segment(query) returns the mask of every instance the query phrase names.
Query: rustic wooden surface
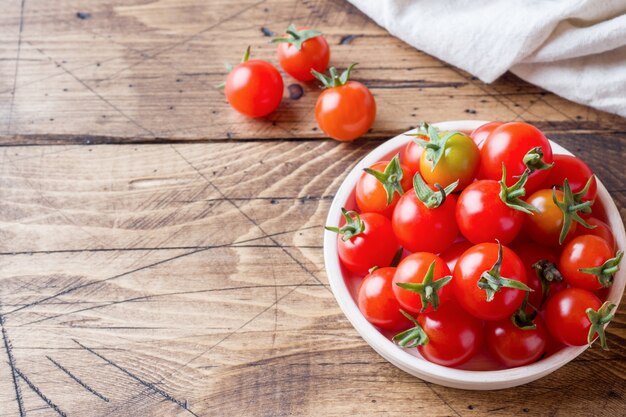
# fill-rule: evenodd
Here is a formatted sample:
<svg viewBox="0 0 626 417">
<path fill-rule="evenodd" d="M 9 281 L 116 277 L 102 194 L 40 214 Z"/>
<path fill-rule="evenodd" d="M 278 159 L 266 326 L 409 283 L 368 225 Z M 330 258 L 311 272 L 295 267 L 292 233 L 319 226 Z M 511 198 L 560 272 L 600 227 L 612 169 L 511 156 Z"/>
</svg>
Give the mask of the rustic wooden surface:
<svg viewBox="0 0 626 417">
<path fill-rule="evenodd" d="M 401 372 L 374 353 L 357 335 L 338 308 L 327 285 L 322 256 L 322 226 L 333 195 L 349 167 L 381 141 L 425 120 L 483 119 L 526 120 L 546 130 L 551 137 L 586 159 L 611 191 L 622 213 L 626 217 L 626 189 L 623 184 L 626 120 L 563 100 L 507 74 L 491 86 L 405 45 L 382 30 L 344 1 L 316 0 L 80 0 L 0 0 L 0 8 L 0 228 L 0 416 L 170 416 L 389 415 L 462 416 L 507 415 L 617 416 L 626 414 L 626 312 L 624 302 L 609 330 L 609 352 L 594 348 L 550 376 L 519 388 L 497 392 L 464 392 L 426 383 Z M 224 62 L 236 62 L 249 43 L 255 57 L 274 60 L 274 50 L 265 34 L 282 30 L 291 22 L 323 30 L 332 46 L 334 66 L 361 63 L 353 75 L 370 86 L 380 107 L 377 122 L 366 138 L 349 145 L 325 140 L 313 121 L 313 108 L 318 86 L 305 84 L 302 98 L 286 96 L 280 110 L 264 120 L 250 121 L 232 112 L 215 86 L 225 77 Z"/>
</svg>

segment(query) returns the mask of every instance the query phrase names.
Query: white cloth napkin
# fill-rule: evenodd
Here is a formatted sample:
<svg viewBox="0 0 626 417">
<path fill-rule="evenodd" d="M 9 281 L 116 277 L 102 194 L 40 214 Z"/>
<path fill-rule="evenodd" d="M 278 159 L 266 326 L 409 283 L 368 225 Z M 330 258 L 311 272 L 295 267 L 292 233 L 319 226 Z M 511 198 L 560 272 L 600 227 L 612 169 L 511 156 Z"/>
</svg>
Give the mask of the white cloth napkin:
<svg viewBox="0 0 626 417">
<path fill-rule="evenodd" d="M 626 117 L 626 0 L 348 0 L 391 33 L 414 47 L 471 73 L 487 83 L 492 82 L 508 70 L 527 81 L 571 100 Z"/>
</svg>

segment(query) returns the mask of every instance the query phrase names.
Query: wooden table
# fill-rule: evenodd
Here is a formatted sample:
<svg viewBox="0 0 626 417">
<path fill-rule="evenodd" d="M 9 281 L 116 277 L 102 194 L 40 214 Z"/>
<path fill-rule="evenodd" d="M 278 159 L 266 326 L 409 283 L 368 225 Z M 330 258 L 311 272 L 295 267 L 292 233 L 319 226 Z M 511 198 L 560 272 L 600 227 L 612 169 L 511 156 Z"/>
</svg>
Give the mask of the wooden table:
<svg viewBox="0 0 626 417">
<path fill-rule="evenodd" d="M 0 4 L 0 126 L 2 161 L 0 168 L 0 320 L 0 416 L 180 416 L 507 415 L 626 415 L 626 312 L 624 302 L 609 330 L 609 353 L 595 347 L 556 373 L 524 387 L 498 392 L 464 392 L 426 383 L 395 368 L 372 351 L 344 318 L 327 285 L 322 256 L 322 226 L 335 190 L 355 161 L 384 140 L 424 120 L 487 119 L 530 121 L 589 162 L 613 195 L 624 217 L 626 210 L 624 171 L 626 120 L 566 101 L 509 75 L 491 85 L 409 47 L 385 32 L 345 1 L 315 0 L 131 0 L 95 1 L 3 0 Z M 275 61 L 275 52 L 268 39 L 292 22 L 321 29 L 332 46 L 332 63 L 341 68 L 359 61 L 353 76 L 370 86 L 379 105 L 378 121 L 365 138 L 347 145 L 325 139 L 316 126 L 312 111 L 319 87 L 303 84 L 304 95 L 287 94 L 279 110 L 265 120 L 249 120 L 231 111 L 215 85 L 225 78 L 224 62 L 236 62 L 250 43 L 254 57 Z"/>
</svg>

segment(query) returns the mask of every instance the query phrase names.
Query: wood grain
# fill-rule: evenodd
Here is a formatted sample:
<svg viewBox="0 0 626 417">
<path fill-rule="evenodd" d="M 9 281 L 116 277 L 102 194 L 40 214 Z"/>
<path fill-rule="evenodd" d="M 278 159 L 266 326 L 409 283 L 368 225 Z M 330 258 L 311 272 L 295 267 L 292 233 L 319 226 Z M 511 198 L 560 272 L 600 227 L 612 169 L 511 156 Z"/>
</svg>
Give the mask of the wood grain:
<svg viewBox="0 0 626 417">
<path fill-rule="evenodd" d="M 586 160 L 611 192 L 622 215 L 626 217 L 626 191 L 623 187 L 626 120 L 569 102 L 508 75 L 489 86 L 394 39 L 344 1 L 316 0 L 199 0 L 63 1 L 24 0 L 4 3 L 0 17 L 0 326 L 0 416 L 186 416 L 381 415 L 484 416 L 626 415 L 626 316 L 623 303 L 608 331 L 610 352 L 594 348 L 550 376 L 522 387 L 493 393 L 459 391 L 425 383 L 398 370 L 373 352 L 346 321 L 328 287 L 322 257 L 322 226 L 335 191 L 351 167 L 378 144 L 423 120 L 484 119 L 527 120 L 546 130 L 552 138 Z M 215 86 L 225 77 L 224 62 L 236 62 L 246 45 L 252 44 L 254 56 L 274 61 L 274 50 L 263 33 L 278 32 L 292 22 L 324 30 L 333 49 L 333 64 L 340 67 L 359 61 L 355 76 L 372 88 L 379 105 L 378 121 L 365 139 L 347 145 L 322 139 L 311 112 L 319 87 L 306 84 L 300 100 L 285 99 L 279 111 L 264 120 L 248 120 L 232 112 Z"/>
</svg>

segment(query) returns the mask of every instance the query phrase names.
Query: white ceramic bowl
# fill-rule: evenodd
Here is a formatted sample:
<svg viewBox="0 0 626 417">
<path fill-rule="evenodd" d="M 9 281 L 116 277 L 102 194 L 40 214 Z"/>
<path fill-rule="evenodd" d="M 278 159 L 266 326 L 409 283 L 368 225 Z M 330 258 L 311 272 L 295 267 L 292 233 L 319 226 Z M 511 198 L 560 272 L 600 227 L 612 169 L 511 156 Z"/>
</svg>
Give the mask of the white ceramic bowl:
<svg viewBox="0 0 626 417">
<path fill-rule="evenodd" d="M 554 371 L 583 353 L 587 347 L 568 347 L 533 364 L 516 368 L 499 370 L 475 370 L 448 368 L 427 361 L 420 356 L 416 349 L 405 350 L 397 346 L 364 318 L 355 301 L 356 286 L 354 277 L 341 266 L 337 253 L 337 235 L 325 230 L 324 241 L 325 265 L 332 291 L 341 309 L 364 340 L 384 358 L 402 370 L 427 381 L 455 388 L 478 390 L 502 389 L 521 385 L 538 379 Z M 338 226 L 341 215 L 341 207 L 355 209 L 354 189 L 363 169 L 378 161 L 388 159 L 397 153 L 412 138 L 402 134 L 387 141 L 365 156 L 352 170 L 341 185 L 334 198 L 327 219 L 326 225 Z M 615 236 L 617 246 L 623 250 L 626 246 L 626 236 L 623 223 L 618 210 L 603 184 L 598 180 L 598 198 L 604 206 L 609 224 Z M 626 266 L 615 275 L 613 284 L 608 295 L 608 299 L 618 305 L 623 294 L 626 281 Z M 456 130 L 468 133 L 487 121 L 452 121 L 433 124 L 441 130 Z M 551 142 L 555 154 L 572 154 L 555 143 Z"/>
</svg>

